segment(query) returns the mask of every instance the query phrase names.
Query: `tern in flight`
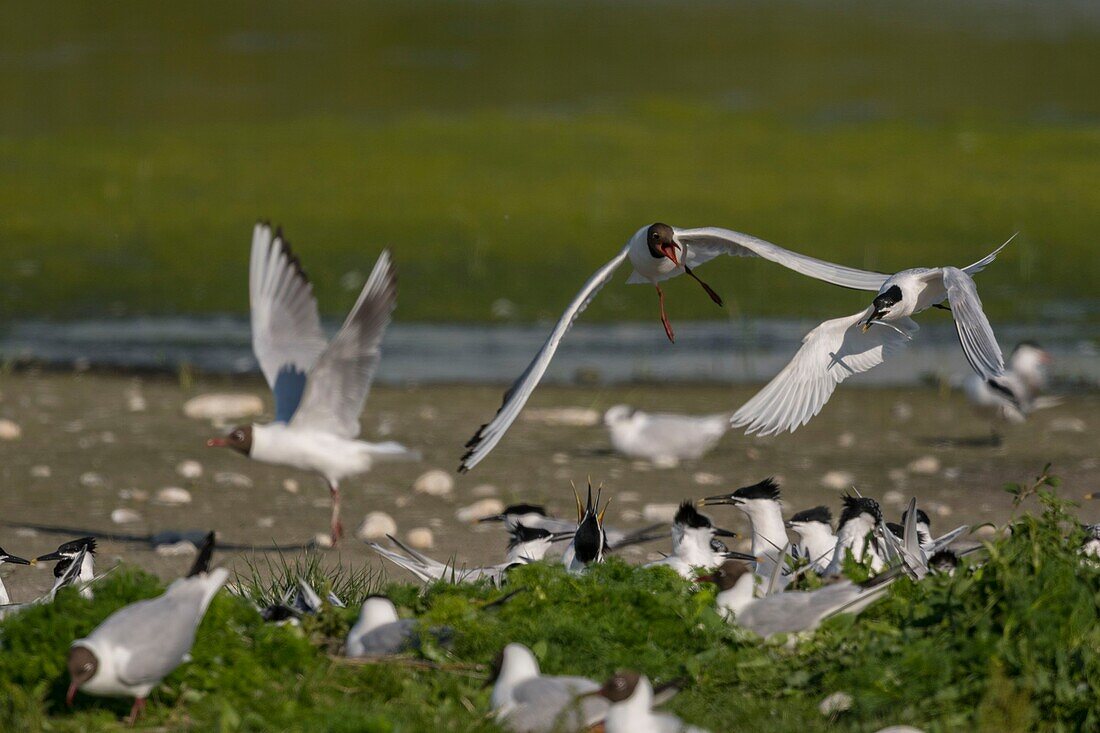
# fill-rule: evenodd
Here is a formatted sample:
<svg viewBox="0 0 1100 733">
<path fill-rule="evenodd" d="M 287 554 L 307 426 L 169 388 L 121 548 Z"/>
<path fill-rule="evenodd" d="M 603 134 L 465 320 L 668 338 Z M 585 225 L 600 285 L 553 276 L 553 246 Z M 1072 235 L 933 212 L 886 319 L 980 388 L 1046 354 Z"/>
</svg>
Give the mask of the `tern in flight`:
<svg viewBox="0 0 1100 733">
<path fill-rule="evenodd" d="M 748 434 L 772 435 L 787 431 L 793 432 L 820 412 L 838 385 L 850 376 L 870 370 L 907 344 L 920 327 L 909 317 L 933 307 L 951 310 L 963 352 L 974 371 L 984 381 L 998 380 L 1004 373 L 1003 356 L 978 295 L 973 276 L 991 263 L 1008 242 L 995 251 L 965 268 L 945 267 L 908 269 L 889 276 L 883 276 L 871 305 L 855 314 L 826 321 L 807 334 L 800 349 L 780 373 L 734 414 L 730 422 L 736 427 L 745 427 Z"/>
<path fill-rule="evenodd" d="M 491 422 L 484 425 L 468 442 L 458 471 L 465 472 L 477 465 L 496 445 L 517 417 L 545 372 L 561 341 L 576 319 L 624 262 L 629 261 L 634 268 L 627 284 L 651 283 L 657 289 L 661 320 L 669 340 L 675 339 L 665 311 L 661 282 L 685 274 L 698 281 L 713 301 L 721 306 L 722 301 L 715 291 L 695 274 L 695 268 L 721 255 L 764 258 L 807 276 L 843 287 L 874 292 L 879 290 L 890 275 L 842 266 L 790 251 L 747 234 L 719 228 L 679 229 L 660 222 L 640 228 L 615 257 L 592 275 L 565 310 L 543 346 L 523 373 L 505 394 L 502 405 Z"/>
<path fill-rule="evenodd" d="M 326 479 L 332 499 L 331 531 L 334 544 L 341 537 L 339 481 L 368 471 L 376 459 L 416 457 L 416 453 L 395 442 L 371 443 L 358 440 L 361 413 L 381 357 L 380 344 L 396 304 L 396 273 L 387 250 L 382 252 L 359 297 L 338 333 L 326 342 L 311 284 L 281 232 L 261 222 L 254 229 L 249 277 L 253 350 L 275 398 L 275 419 L 272 423 L 237 426 L 226 436 L 209 439 L 209 447 L 229 447 L 254 460 L 315 472 Z"/>
</svg>

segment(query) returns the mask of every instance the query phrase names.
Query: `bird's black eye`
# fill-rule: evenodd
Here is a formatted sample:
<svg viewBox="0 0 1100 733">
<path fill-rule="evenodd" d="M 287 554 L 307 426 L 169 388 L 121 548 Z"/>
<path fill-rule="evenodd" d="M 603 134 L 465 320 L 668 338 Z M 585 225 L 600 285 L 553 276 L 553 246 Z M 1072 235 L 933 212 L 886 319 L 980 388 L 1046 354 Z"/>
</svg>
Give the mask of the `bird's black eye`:
<svg viewBox="0 0 1100 733">
<path fill-rule="evenodd" d="M 243 437 L 243 432 L 239 430 L 236 430 L 232 435 L 232 436 L 234 440 L 243 440 L 244 436 Z"/>
</svg>

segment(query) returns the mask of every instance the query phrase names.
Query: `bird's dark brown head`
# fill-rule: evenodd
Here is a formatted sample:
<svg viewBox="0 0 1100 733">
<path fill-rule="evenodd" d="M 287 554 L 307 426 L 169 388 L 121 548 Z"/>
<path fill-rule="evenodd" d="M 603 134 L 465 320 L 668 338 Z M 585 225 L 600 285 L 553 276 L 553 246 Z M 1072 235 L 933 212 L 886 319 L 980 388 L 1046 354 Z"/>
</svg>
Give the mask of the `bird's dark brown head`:
<svg viewBox="0 0 1100 733">
<path fill-rule="evenodd" d="M 648 249 L 652 257 L 656 259 L 667 258 L 677 265 L 680 264 L 677 256 L 680 246 L 675 242 L 673 229 L 668 225 L 661 223 L 655 223 L 648 228 L 646 236 Z"/>
<path fill-rule="evenodd" d="M 750 565 L 746 561 L 730 559 L 726 561 L 711 574 L 697 577 L 696 582 L 712 582 L 718 587 L 719 592 L 731 589 L 744 574 L 752 572 Z"/>
<path fill-rule="evenodd" d="M 625 701 L 633 695 L 640 681 L 640 675 L 636 672 L 624 671 L 617 673 L 606 681 L 597 694 L 614 703 Z"/>
<path fill-rule="evenodd" d="M 250 455 L 253 443 L 253 430 L 252 426 L 237 426 L 229 434 L 223 437 L 215 437 L 210 439 L 206 442 L 207 447 L 227 447 L 237 451 L 246 456 Z"/>
<path fill-rule="evenodd" d="M 67 666 L 70 676 L 70 684 L 66 698 L 67 705 L 71 706 L 77 690 L 95 676 L 98 668 L 98 659 L 91 650 L 83 646 L 75 646 L 70 649 Z"/>
</svg>

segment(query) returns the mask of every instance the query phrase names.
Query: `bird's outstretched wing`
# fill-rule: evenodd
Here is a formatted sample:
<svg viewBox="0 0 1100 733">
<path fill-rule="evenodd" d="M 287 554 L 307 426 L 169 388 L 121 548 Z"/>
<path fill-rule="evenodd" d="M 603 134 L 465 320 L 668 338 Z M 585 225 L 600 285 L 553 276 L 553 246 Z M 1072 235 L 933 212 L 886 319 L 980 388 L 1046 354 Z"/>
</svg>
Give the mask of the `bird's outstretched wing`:
<svg viewBox="0 0 1100 733">
<path fill-rule="evenodd" d="M 557 349 L 560 342 L 578 316 L 582 313 L 599 291 L 611 278 L 615 271 L 626 259 L 629 248 L 629 243 L 611 260 L 594 273 L 566 309 L 536 356 L 504 396 L 502 404 L 493 420 L 482 426 L 466 445 L 466 450 L 458 470 L 464 473 L 478 464 L 496 445 L 514 421 L 544 374 Z"/>
<path fill-rule="evenodd" d="M 251 322 L 253 350 L 268 384 L 274 393 L 276 421 L 287 422 L 295 414 L 305 388 L 307 375 L 326 345 L 311 284 L 281 232 L 262 222 L 254 226 L 249 275 Z"/>
<path fill-rule="evenodd" d="M 693 268 L 720 255 L 764 258 L 807 276 L 847 288 L 877 292 L 890 275 L 848 267 L 821 260 L 786 249 L 748 234 L 720 228 L 674 229 L 677 240 L 686 246 L 686 264 Z"/>
<path fill-rule="evenodd" d="M 380 344 L 396 304 L 396 272 L 388 252 L 383 250 L 359 297 L 340 330 L 317 361 L 309 375 L 301 405 L 291 422 L 294 426 L 312 428 L 350 439 L 357 437 L 360 431 L 359 419 L 381 356 Z"/>
<path fill-rule="evenodd" d="M 792 432 L 818 414 L 837 386 L 849 376 L 867 371 L 883 362 L 888 355 L 905 345 L 920 327 L 910 319 L 892 322 L 899 330 L 877 324 L 865 333 L 859 324 L 872 312 L 869 308 L 857 314 L 824 322 L 809 333 L 803 340 L 803 344 L 790 362 L 767 385 L 736 412 L 730 420 L 734 427 L 746 427 L 746 433 L 775 434 L 788 430 Z"/>
<path fill-rule="evenodd" d="M 963 272 L 971 276 L 981 272 L 987 266 L 993 262 L 1001 251 L 1018 235 L 1015 233 L 999 247 L 988 255 L 966 267 L 962 268 Z"/>
<path fill-rule="evenodd" d="M 1004 374 L 1003 356 L 991 326 L 985 314 L 973 279 L 965 271 L 952 267 L 945 267 L 931 272 L 930 277 L 941 275 L 954 319 L 961 346 L 968 361 L 976 373 L 988 381 Z"/>
</svg>

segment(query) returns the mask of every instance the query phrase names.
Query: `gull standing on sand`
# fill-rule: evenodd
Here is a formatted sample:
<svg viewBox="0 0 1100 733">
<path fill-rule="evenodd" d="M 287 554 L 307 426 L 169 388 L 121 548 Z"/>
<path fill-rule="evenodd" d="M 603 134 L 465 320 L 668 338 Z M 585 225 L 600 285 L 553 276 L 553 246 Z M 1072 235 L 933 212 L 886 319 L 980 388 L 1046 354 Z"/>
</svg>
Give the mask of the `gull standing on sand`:
<svg viewBox="0 0 1100 733">
<path fill-rule="evenodd" d="M 659 464 L 675 465 L 683 460 L 696 459 L 713 449 L 730 428 L 729 413 L 701 416 L 695 416 L 666 413 L 649 413 L 622 405 L 615 405 L 607 410 L 604 416 L 604 423 L 608 430 L 613 448 L 618 452 L 629 457 L 642 459 Z"/>
<path fill-rule="evenodd" d="M 214 533 L 210 532 L 188 575 L 173 582 L 162 595 L 125 606 L 112 614 L 87 636 L 72 643 L 67 664 L 71 680 L 66 697 L 67 704 L 72 706 L 77 690 L 99 696 L 135 698 L 128 721 L 132 726 L 144 707 L 146 698 L 152 689 L 188 658 L 199 626 L 212 599 L 228 578 L 228 572 L 225 568 L 208 569 L 214 545 Z"/>
<path fill-rule="evenodd" d="M 964 393 L 976 412 L 992 421 L 1001 421 L 1019 424 L 1025 422 L 1032 412 L 1062 404 L 1059 397 L 1042 395 L 1048 384 L 1047 368 L 1052 360 L 1049 354 L 1034 342 L 1026 341 L 1018 344 L 1010 355 L 1003 376 L 985 379 L 974 373 L 968 374 L 963 383 Z M 995 431 L 993 436 L 995 444 L 1001 440 Z"/>
<path fill-rule="evenodd" d="M 359 419 L 381 357 L 380 345 L 396 304 L 396 273 L 387 250 L 383 250 L 356 303 L 336 336 L 326 342 L 311 284 L 281 232 L 259 222 L 254 229 L 249 278 L 253 350 L 275 399 L 275 419 L 272 423 L 237 426 L 226 436 L 208 440 L 209 447 L 229 447 L 254 460 L 315 472 L 327 480 L 332 502 L 330 527 L 333 544 L 342 536 L 339 483 L 344 479 L 369 471 L 375 459 L 416 457 L 415 453 L 395 442 L 373 443 L 357 440 L 360 433 Z"/>
<path fill-rule="evenodd" d="M 883 278 L 871 305 L 855 314 L 826 321 L 808 333 L 796 355 L 764 388 L 733 414 L 732 425 L 746 428 L 746 434 L 774 435 L 786 431 L 793 432 L 820 412 L 838 385 L 850 376 L 870 370 L 907 344 L 920 327 L 909 317 L 933 307 L 951 310 L 963 352 L 975 373 L 986 381 L 1000 378 L 1004 371 L 1003 357 L 978 295 L 973 276 L 994 261 L 1007 242 L 991 254 L 965 268 L 945 267 L 908 269 Z"/>
<path fill-rule="evenodd" d="M 686 273 L 700 284 L 715 303 L 722 305 L 721 297 L 695 274 L 694 269 L 721 255 L 764 258 L 807 276 L 847 288 L 877 292 L 890 276 L 834 264 L 788 250 L 747 234 L 719 228 L 678 229 L 659 222 L 639 229 L 615 257 L 591 276 L 567 308 L 530 364 L 506 393 L 496 416 L 469 440 L 459 470 L 465 472 L 477 465 L 492 450 L 515 420 L 547 369 L 561 341 L 574 322 L 621 265 L 629 260 L 634 269 L 627 284 L 650 283 L 657 289 L 662 324 L 670 341 L 675 337 L 664 309 L 664 296 L 659 283 Z"/>
</svg>

